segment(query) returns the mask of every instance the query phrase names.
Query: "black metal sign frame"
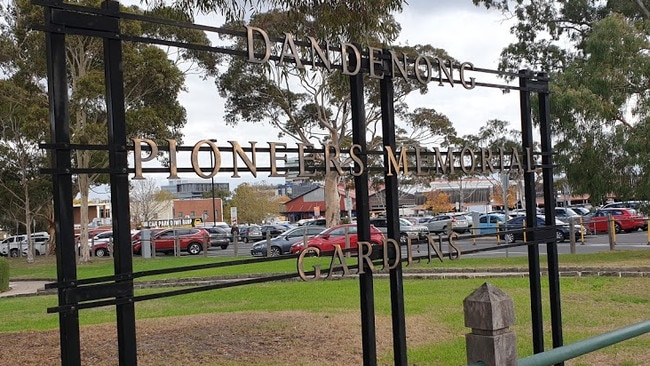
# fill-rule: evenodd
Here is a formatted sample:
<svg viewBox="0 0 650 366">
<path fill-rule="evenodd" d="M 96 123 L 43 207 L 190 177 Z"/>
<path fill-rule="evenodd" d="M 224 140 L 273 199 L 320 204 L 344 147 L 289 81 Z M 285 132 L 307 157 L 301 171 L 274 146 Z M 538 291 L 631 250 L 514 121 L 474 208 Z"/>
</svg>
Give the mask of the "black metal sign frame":
<svg viewBox="0 0 650 366">
<path fill-rule="evenodd" d="M 128 176 L 134 172 L 127 164 L 127 156 L 133 147 L 129 147 L 126 134 L 122 66 L 122 42 L 138 42 L 186 48 L 248 57 L 251 62 L 263 60 L 302 63 L 299 57 L 285 59 L 281 56 L 189 44 L 122 34 L 120 30 L 120 20 L 125 19 L 163 24 L 246 37 L 259 30 L 250 28 L 240 32 L 195 24 L 174 22 L 120 11 L 118 1 L 105 1 L 100 9 L 67 4 L 61 1 L 32 0 L 45 9 L 45 23 L 34 27 L 45 32 L 47 57 L 51 142 L 43 146 L 52 151 L 52 167 L 47 172 L 52 173 L 56 229 L 57 282 L 47 286 L 58 289 L 58 306 L 47 310 L 59 314 L 61 363 L 68 366 L 81 365 L 79 319 L 79 310 L 103 306 L 114 306 L 117 316 L 119 365 L 137 365 L 135 302 L 170 296 L 297 277 L 295 273 L 277 275 L 135 296 L 134 279 L 161 274 L 279 260 L 284 258 L 256 258 L 152 271 L 134 272 L 130 237 Z M 108 125 L 108 144 L 104 146 L 84 146 L 71 144 L 68 103 L 68 86 L 65 55 L 66 35 L 84 35 L 103 39 L 104 47 Z M 120 208 L 120 214 L 113 217 L 114 253 L 114 276 L 85 279 L 77 279 L 73 217 L 72 175 L 105 171 L 110 174 L 111 205 Z M 341 53 L 341 65 L 331 65 L 322 59 L 314 66 L 338 69 L 349 75 L 353 126 L 353 143 L 361 148 L 359 167 L 365 165 L 367 159 L 364 100 L 364 73 L 380 80 L 383 145 L 396 152 L 393 81 L 396 76 L 430 80 L 430 76 L 416 71 L 409 74 L 398 67 L 395 52 L 375 49 L 360 50 L 351 44 L 342 44 L 336 51 Z M 536 93 L 538 102 L 545 207 L 554 207 L 552 147 L 551 141 L 548 79 L 545 74 L 522 70 L 515 74 L 477 68 L 465 62 L 460 66 L 478 74 L 495 74 L 519 78 L 519 85 L 484 83 L 462 77 L 454 81 L 451 71 L 442 72 L 444 60 L 437 60 L 439 69 L 438 82 L 457 83 L 467 88 L 475 86 L 520 91 L 522 149 L 533 151 L 533 128 L 531 110 L 531 96 Z M 533 343 L 535 354 L 544 351 L 539 253 L 538 243 L 547 243 L 551 307 L 553 347 L 562 346 L 562 334 L 559 277 L 556 239 L 536 227 L 536 220 L 527 220 L 528 251 Z M 368 263 L 362 262 L 359 276 L 363 358 L 363 365 L 377 365 L 376 347 L 373 274 Z M 395 365 L 407 365 L 407 353 L 402 264 L 403 259 L 390 270 L 390 283 L 394 361 Z M 356 196 L 358 234 L 359 241 L 370 240 L 368 185 L 368 171 L 354 177 Z M 387 232 L 387 238 L 399 240 L 398 183 L 397 174 L 384 173 L 386 188 L 386 213 L 390 223 Z M 110 152 L 109 169 L 84 170 L 72 168 L 71 149 L 102 149 Z M 527 217 L 536 217 L 536 212 L 534 167 L 524 159 L 525 204 Z M 546 225 L 555 226 L 554 210 L 545 210 Z M 292 50 L 297 41 L 284 39 L 272 42 L 283 42 Z M 475 249 L 464 253 L 503 249 L 503 245 L 497 247 Z"/>
</svg>

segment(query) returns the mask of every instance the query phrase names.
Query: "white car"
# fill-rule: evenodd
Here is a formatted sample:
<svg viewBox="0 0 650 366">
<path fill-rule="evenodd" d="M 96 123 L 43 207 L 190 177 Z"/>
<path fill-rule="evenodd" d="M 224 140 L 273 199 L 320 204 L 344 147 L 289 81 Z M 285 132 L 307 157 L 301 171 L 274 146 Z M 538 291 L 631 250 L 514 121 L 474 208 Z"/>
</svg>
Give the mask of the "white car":
<svg viewBox="0 0 650 366">
<path fill-rule="evenodd" d="M 19 257 L 21 252 L 23 255 L 27 255 L 28 245 L 27 240 L 27 236 L 23 234 L 9 237 L 0 242 L 0 255 L 14 257 Z M 47 253 L 50 237 L 48 232 L 38 232 L 31 235 L 33 245 L 34 243 L 35 254 L 39 255 Z"/>
</svg>

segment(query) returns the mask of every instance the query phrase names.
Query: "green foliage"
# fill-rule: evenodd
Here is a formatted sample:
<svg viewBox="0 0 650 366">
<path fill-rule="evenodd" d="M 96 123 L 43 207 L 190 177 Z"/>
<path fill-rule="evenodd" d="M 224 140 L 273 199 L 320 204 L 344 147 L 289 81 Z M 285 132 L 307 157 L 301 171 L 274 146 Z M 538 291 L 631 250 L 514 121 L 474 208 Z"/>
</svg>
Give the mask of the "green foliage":
<svg viewBox="0 0 650 366">
<path fill-rule="evenodd" d="M 9 264 L 6 258 L 2 257 L 0 257 L 0 292 L 7 291 L 9 288 L 10 269 Z"/>
<path fill-rule="evenodd" d="M 502 0 L 473 0 L 474 4 L 480 4 L 488 8 L 495 8 L 515 17 L 517 21 L 511 30 L 518 40 L 503 50 L 500 65 L 501 69 L 516 70 L 525 66 L 548 72 L 551 78 L 551 114 L 557 162 L 568 179 L 572 193 L 589 194 L 593 204 L 600 204 L 606 195 L 614 194 L 620 199 L 646 199 L 650 196 L 648 156 L 650 152 L 647 136 L 650 113 L 650 56 L 646 51 L 650 45 L 650 14 L 641 1 L 610 1 L 606 2 L 584 1 L 553 2 L 549 1 L 513 2 Z"/>
<path fill-rule="evenodd" d="M 253 223 L 260 223 L 269 218 L 277 216 L 280 211 L 280 207 L 279 196 L 276 196 L 274 188 L 261 184 L 256 185 L 244 183 L 239 185 L 235 190 L 231 201 L 224 208 L 224 212 L 230 212 L 230 207 L 237 207 L 238 219 L 238 224 Z"/>
</svg>

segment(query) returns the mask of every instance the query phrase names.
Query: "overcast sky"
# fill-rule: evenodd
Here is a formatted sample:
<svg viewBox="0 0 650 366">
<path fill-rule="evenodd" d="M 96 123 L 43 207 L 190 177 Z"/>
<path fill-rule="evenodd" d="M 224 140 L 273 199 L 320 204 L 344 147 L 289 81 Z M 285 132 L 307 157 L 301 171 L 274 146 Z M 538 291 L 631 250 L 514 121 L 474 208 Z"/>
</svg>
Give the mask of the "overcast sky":
<svg viewBox="0 0 650 366">
<path fill-rule="evenodd" d="M 503 17 L 499 12 L 474 6 L 470 0 L 447 0 L 441 1 L 411 0 L 402 13 L 395 16 L 402 27 L 402 33 L 396 45 L 430 44 L 436 47 L 445 49 L 450 55 L 462 62 L 470 62 L 479 68 L 496 69 L 500 52 L 513 38 L 509 32 L 509 25 L 503 22 Z M 519 110 L 518 93 L 502 94 L 500 90 L 489 88 L 476 88 L 470 91 L 458 86 L 452 88 L 447 85 L 443 87 L 432 86 L 426 96 L 415 93 L 407 99 L 411 110 L 420 107 L 433 108 L 449 117 L 460 135 L 473 134 L 490 119 L 500 119 L 508 121 L 517 129 L 519 124 Z M 223 102 L 219 97 L 213 80 L 202 80 L 197 76 L 188 76 L 187 89 L 180 97 L 181 102 L 187 110 L 187 123 L 183 131 L 185 145 L 191 145 L 202 139 L 215 138 L 220 146 L 225 145 L 228 140 L 236 140 L 245 146 L 248 141 L 257 141 L 258 145 L 266 146 L 266 142 L 278 141 L 277 132 L 268 125 L 241 124 L 236 127 L 223 124 Z M 223 24 L 223 19 L 217 16 L 198 16 L 195 23 L 219 26 Z M 240 183 L 221 172 L 214 180 L 231 182 L 231 188 Z M 278 183 L 263 173 L 258 175 L 258 181 Z M 245 172 L 240 181 L 251 181 L 255 179 Z M 195 175 L 186 175 L 185 178 L 199 178 Z M 157 180 L 164 177 L 157 175 Z M 225 161 L 224 166 L 231 164 Z"/>
</svg>

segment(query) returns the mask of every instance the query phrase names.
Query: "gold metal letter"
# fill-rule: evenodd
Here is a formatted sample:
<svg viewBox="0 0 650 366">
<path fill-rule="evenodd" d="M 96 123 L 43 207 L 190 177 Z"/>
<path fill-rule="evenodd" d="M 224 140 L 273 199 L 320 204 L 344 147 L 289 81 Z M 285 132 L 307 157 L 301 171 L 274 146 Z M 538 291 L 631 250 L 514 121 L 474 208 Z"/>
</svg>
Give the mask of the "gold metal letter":
<svg viewBox="0 0 650 366">
<path fill-rule="evenodd" d="M 271 51 L 271 45 L 268 34 L 260 28 L 251 26 L 245 26 L 247 30 L 248 61 L 252 63 L 257 63 L 262 64 L 266 62 L 270 59 Z M 264 56 L 260 59 L 255 58 L 254 41 L 254 32 L 258 33 L 262 38 L 264 42 Z"/>
<path fill-rule="evenodd" d="M 147 139 L 133 138 L 132 140 L 134 144 L 134 160 L 135 176 L 131 179 L 145 179 L 142 175 L 142 162 L 147 162 L 153 160 L 157 156 L 158 152 L 157 144 L 152 139 Z M 142 157 L 142 148 L 141 144 L 144 142 L 151 150 L 147 157 Z"/>
</svg>

